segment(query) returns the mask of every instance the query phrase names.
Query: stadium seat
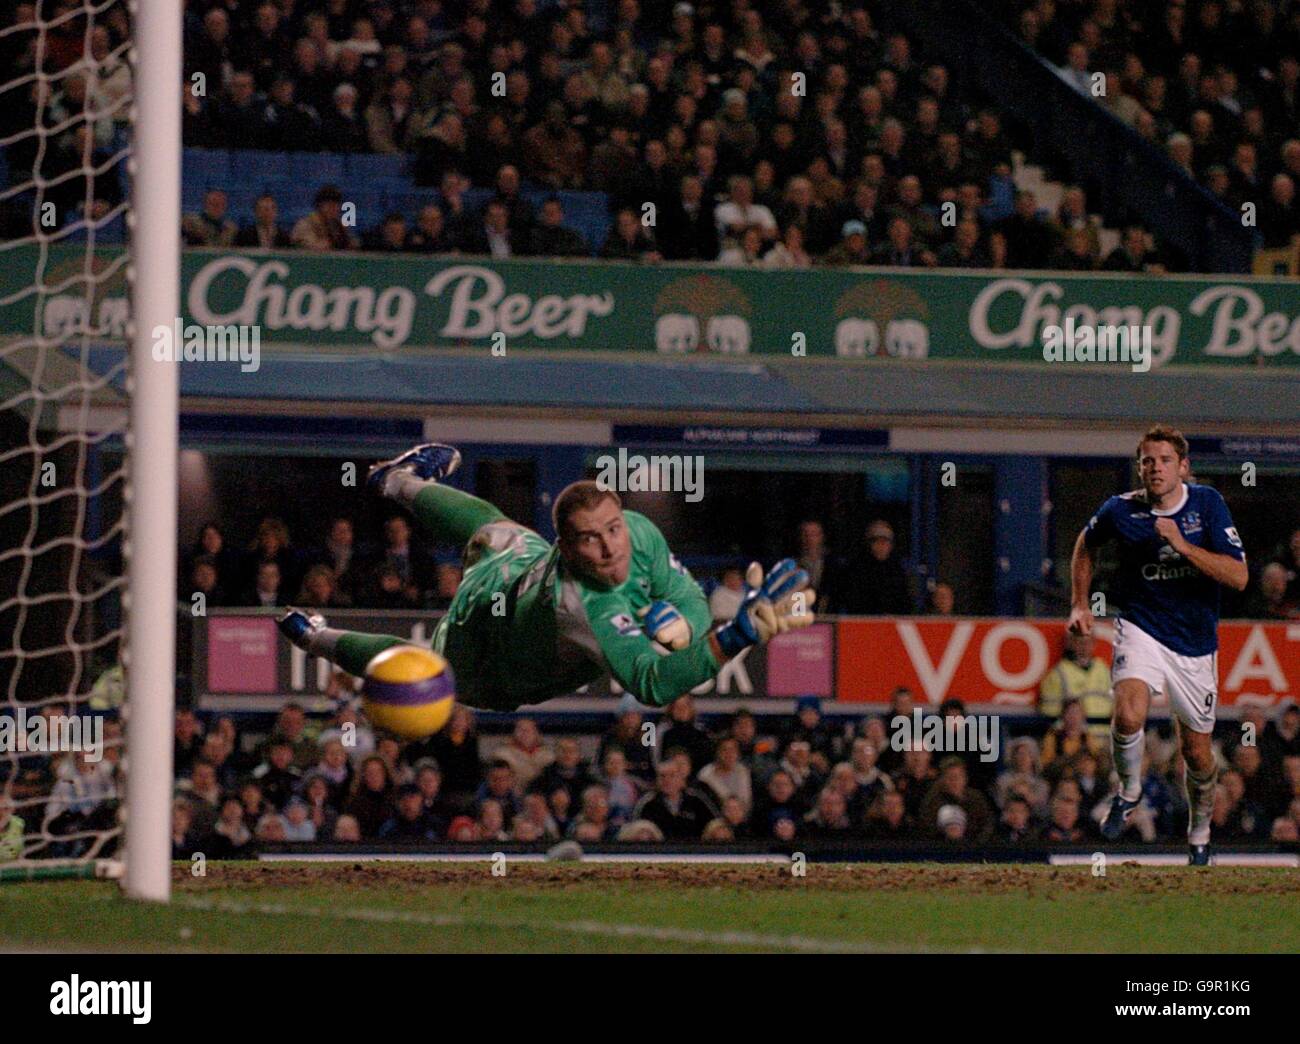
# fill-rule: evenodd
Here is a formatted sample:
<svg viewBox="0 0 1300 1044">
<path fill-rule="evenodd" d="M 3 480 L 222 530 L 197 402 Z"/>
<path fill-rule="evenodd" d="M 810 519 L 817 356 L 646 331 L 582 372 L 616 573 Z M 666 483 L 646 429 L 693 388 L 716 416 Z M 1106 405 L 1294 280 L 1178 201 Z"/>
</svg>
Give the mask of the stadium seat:
<svg viewBox="0 0 1300 1044">
<path fill-rule="evenodd" d="M 182 181 L 187 186 L 195 185 L 201 193 L 210 187 L 224 186 L 229 182 L 231 175 L 228 153 L 224 150 L 193 148 L 184 148 L 182 159 Z"/>
<path fill-rule="evenodd" d="M 293 179 L 308 187 L 313 192 L 323 184 L 334 184 L 345 189 L 348 178 L 345 167 L 346 155 L 336 153 L 295 152 L 289 154 L 288 170 Z"/>
<path fill-rule="evenodd" d="M 358 153 L 345 156 L 345 176 L 350 179 L 401 178 L 409 182 L 410 178 L 407 172 L 407 157 L 400 154 L 372 154 Z"/>
<path fill-rule="evenodd" d="M 230 179 L 241 182 L 263 180 L 267 178 L 292 178 L 291 167 L 291 153 L 245 149 L 231 151 Z"/>
</svg>

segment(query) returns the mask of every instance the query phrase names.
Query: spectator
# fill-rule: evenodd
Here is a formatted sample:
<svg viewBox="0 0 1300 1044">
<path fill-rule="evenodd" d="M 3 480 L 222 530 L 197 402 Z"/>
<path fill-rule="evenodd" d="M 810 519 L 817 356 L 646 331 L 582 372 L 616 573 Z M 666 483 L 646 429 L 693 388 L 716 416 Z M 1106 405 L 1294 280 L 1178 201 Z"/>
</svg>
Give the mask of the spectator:
<svg viewBox="0 0 1300 1044">
<path fill-rule="evenodd" d="M 1257 581 L 1257 588 L 1247 600 L 1245 615 L 1254 619 L 1277 620 L 1292 620 L 1300 618 L 1300 608 L 1288 595 L 1288 573 L 1286 567 L 1279 562 L 1269 562 L 1261 569 Z"/>
<path fill-rule="evenodd" d="M 844 222 L 841 228 L 841 241 L 829 250 L 821 262 L 828 266 L 866 265 L 872 261 L 873 256 L 869 250 L 866 224 L 860 220 L 851 219 Z"/>
<path fill-rule="evenodd" d="M 421 789 L 416 784 L 406 784 L 398 789 L 395 814 L 386 820 L 379 829 L 378 838 L 391 841 L 432 841 L 438 839 L 438 823 L 425 807 Z"/>
<path fill-rule="evenodd" d="M 752 806 L 753 800 L 751 774 L 749 768 L 740 760 L 740 744 L 734 737 L 725 737 L 717 743 L 715 759 L 700 770 L 698 780 L 710 788 L 720 806 L 729 798 L 737 799 L 747 815 Z"/>
<path fill-rule="evenodd" d="M 819 792 L 814 809 L 804 817 L 802 832 L 804 836 L 820 840 L 845 840 L 861 835 L 862 829 L 854 824 L 850 817 L 844 796 L 835 787 L 827 786 Z"/>
<path fill-rule="evenodd" d="M 199 834 L 207 834 L 215 823 L 222 802 L 223 792 L 214 766 L 204 761 L 195 761 L 190 780 L 179 779 L 176 789 L 177 796 L 189 802 L 194 827 Z"/>
<path fill-rule="evenodd" d="M 697 793 L 687 789 L 685 775 L 678 764 L 668 761 L 659 765 L 656 775 L 656 788 L 638 802 L 632 816 L 634 820 L 644 819 L 655 824 L 667 840 L 698 840 L 707 824 L 719 814 Z"/>
<path fill-rule="evenodd" d="M 399 212 L 394 211 L 386 215 L 378 227 L 366 236 L 363 243 L 365 249 L 378 253 L 399 253 L 407 250 L 408 238 L 408 231 L 405 217 Z"/>
<path fill-rule="evenodd" d="M 456 248 L 455 239 L 447 227 L 442 208 L 434 204 L 428 204 L 420 209 L 417 219 L 416 227 L 409 232 L 407 249 L 420 253 L 433 254 L 453 252 Z"/>
<path fill-rule="evenodd" d="M 617 826 L 629 820 L 641 795 L 642 785 L 635 778 L 628 774 L 626 758 L 622 750 L 616 747 L 608 747 L 604 752 L 602 763 L 603 776 L 602 781 L 606 789 L 612 820 Z"/>
<path fill-rule="evenodd" d="M 308 733 L 308 725 L 305 712 L 301 704 L 292 701 L 284 704 L 277 715 L 275 724 L 268 740 L 262 749 L 264 755 L 274 743 L 283 741 L 291 747 L 293 764 L 300 770 L 307 769 L 316 763 L 320 753 L 316 743 Z"/>
<path fill-rule="evenodd" d="M 330 565 L 318 564 L 309 568 L 304 576 L 302 586 L 295 600 L 295 604 L 303 607 L 314 608 L 346 607 L 351 605 L 351 600 L 339 590 L 335 574 Z"/>
<path fill-rule="evenodd" d="M 422 128 L 422 121 L 413 104 L 413 89 L 409 80 L 403 77 L 394 80 L 380 96 L 376 97 L 365 111 L 363 118 L 370 151 L 383 154 L 394 154 L 409 151 L 417 139 Z"/>
<path fill-rule="evenodd" d="M 764 246 L 761 231 L 755 226 L 751 226 L 742 233 L 738 242 L 723 249 L 717 259 L 719 264 L 736 267 L 753 266 L 761 263 Z"/>
<path fill-rule="evenodd" d="M 938 779 L 932 784 L 920 806 L 918 820 L 921 827 L 937 834 L 943 834 L 937 815 L 942 807 L 952 805 L 960 807 L 966 817 L 967 837 L 975 843 L 981 843 L 989 837 L 994 826 L 991 808 L 983 795 L 968 785 L 966 766 L 959 757 L 949 755 L 941 764 Z"/>
<path fill-rule="evenodd" d="M 712 619 L 716 622 L 724 622 L 732 620 L 738 612 L 744 597 L 745 584 L 742 569 L 733 565 L 724 569 L 718 585 L 709 596 L 709 606 Z"/>
<path fill-rule="evenodd" d="M 202 748 L 204 736 L 197 717 L 192 710 L 179 706 L 175 712 L 173 728 L 173 764 L 175 774 L 179 777 L 189 774 L 192 764 Z"/>
<path fill-rule="evenodd" d="M 350 697 L 352 686 L 348 683 L 344 688 L 344 693 L 334 693 L 334 697 L 341 700 L 329 725 L 319 733 L 316 739 L 316 746 L 323 752 L 330 743 L 339 742 L 341 746 L 346 742 L 346 750 L 350 759 L 356 761 L 364 758 L 375 752 L 376 744 L 374 732 L 368 723 L 358 717 L 356 700 Z M 330 681 L 340 678 L 351 679 L 344 672 L 336 670 Z"/>
<path fill-rule="evenodd" d="M 1065 764 L 1081 750 L 1088 750 L 1096 757 L 1101 754 L 1101 742 L 1088 729 L 1082 703 L 1076 698 L 1065 699 L 1061 718 L 1045 736 L 1042 751 L 1043 772 L 1050 778 L 1060 773 Z"/>
<path fill-rule="evenodd" d="M 694 699 L 689 693 L 668 705 L 667 714 L 670 723 L 660 731 L 658 748 L 663 756 L 670 755 L 676 748 L 686 752 L 690 762 L 689 776 L 693 776 L 712 760 L 714 749 L 713 739 L 697 723 Z"/>
<path fill-rule="evenodd" d="M 765 793 L 755 798 L 754 810 L 751 818 L 757 838 L 789 840 L 795 835 L 794 825 L 800 822 L 807 810 L 806 804 L 798 794 L 795 782 L 787 771 L 778 768 L 768 780 Z"/>
<path fill-rule="evenodd" d="M 345 814 L 357 822 L 361 837 L 365 839 L 375 838 L 385 823 L 393 817 L 395 809 L 394 798 L 395 788 L 388 765 L 381 756 L 374 754 L 364 759 L 354 781 L 352 793 L 344 809 Z M 340 823 L 336 825 L 336 831 L 342 825 L 340 816 Z"/>
<path fill-rule="evenodd" d="M 580 188 L 586 166 L 586 146 L 580 134 L 569 125 L 564 103 L 557 99 L 546 104 L 543 120 L 524 133 L 522 141 L 523 159 L 526 175 L 532 180 L 556 189 Z"/>
<path fill-rule="evenodd" d="M 292 244 L 298 248 L 316 252 L 325 252 L 341 250 L 356 250 L 360 244 L 356 236 L 345 227 L 342 220 L 343 196 L 341 191 L 333 185 L 327 185 L 318 190 L 315 197 L 312 212 L 301 219 L 294 225 L 291 235 Z"/>
<path fill-rule="evenodd" d="M 1042 840 L 1049 844 L 1084 844 L 1089 838 L 1080 820 L 1078 802 L 1061 793 L 1052 799 L 1050 810 L 1050 819 L 1042 834 Z"/>
<path fill-rule="evenodd" d="M 184 215 L 181 228 L 183 240 L 187 246 L 220 247 L 229 247 L 235 244 L 238 226 L 227 217 L 228 197 L 222 189 L 213 188 L 205 191 L 203 208 L 199 213 Z"/>
<path fill-rule="evenodd" d="M 292 78 L 282 75 L 273 80 L 262 116 L 262 132 L 268 147 L 293 151 L 310 151 L 319 147 L 321 126 L 320 116 L 316 110 L 296 99 L 296 85 Z"/>
<path fill-rule="evenodd" d="M 253 770 L 252 777 L 258 784 L 265 799 L 275 810 L 282 810 L 299 785 L 301 772 L 293 763 L 293 748 L 287 740 L 277 737 L 267 745 L 265 760 Z"/>
<path fill-rule="evenodd" d="M 963 808 L 956 804 L 945 804 L 938 808 L 936 815 L 936 829 L 939 840 L 947 842 L 960 843 L 966 841 L 969 818 Z"/>
<path fill-rule="evenodd" d="M 1045 816 L 1050 792 L 1048 782 L 1042 777 L 1038 744 L 1033 738 L 1025 736 L 1014 739 L 1008 744 L 1005 769 L 997 778 L 994 794 L 997 805 L 1005 810 L 1012 801 L 1018 800 L 1024 802 L 1035 817 Z"/>
<path fill-rule="evenodd" d="M 1155 259 L 1147 244 L 1147 234 L 1141 226 L 1133 224 L 1124 229 L 1121 244 L 1107 256 L 1102 266 L 1103 270 L 1136 273 L 1157 270 Z"/>
<path fill-rule="evenodd" d="M 582 758 L 578 740 L 567 736 L 556 743 L 554 761 L 545 767 L 536 780 L 536 787 L 541 793 L 549 794 L 562 787 L 569 792 L 571 805 L 577 806 L 583 792 L 595 781 Z"/>
<path fill-rule="evenodd" d="M 953 240 L 939 249 L 936 259 L 937 266 L 949 268 L 983 268 L 988 266 L 988 256 L 980 245 L 980 228 L 977 220 L 968 217 L 959 221 L 954 232 Z"/>
<path fill-rule="evenodd" d="M 557 197 L 552 196 L 546 199 L 542 205 L 539 223 L 531 230 L 527 252 L 533 256 L 554 257 L 578 257 L 590 254 L 587 245 L 580 234 L 564 225 L 563 205 Z"/>
<path fill-rule="evenodd" d="M 1012 844 L 1031 844 L 1038 840 L 1039 832 L 1034 822 L 1030 803 L 1017 795 L 1008 799 L 1002 810 L 996 833 L 999 840 Z"/>
<path fill-rule="evenodd" d="M 914 611 L 914 604 L 906 571 L 895 553 L 894 530 L 888 523 L 879 519 L 872 522 L 866 530 L 866 554 L 861 555 L 848 566 L 842 587 L 839 611 L 851 614 L 874 615 L 905 615 Z"/>
<path fill-rule="evenodd" d="M 212 859 L 234 859 L 246 857 L 251 847 L 253 839 L 252 833 L 244 822 L 243 807 L 238 798 L 230 796 L 223 801 L 218 818 L 211 835 L 207 840 L 208 853 Z"/>
<path fill-rule="evenodd" d="M 762 259 L 763 266 L 767 268 L 795 268 L 804 269 L 812 267 L 813 258 L 804 247 L 804 232 L 798 224 L 791 224 L 784 229 L 781 240 L 774 245 Z"/>
<path fill-rule="evenodd" d="M 254 207 L 254 223 L 239 230 L 234 240 L 234 246 L 267 250 L 278 249 L 288 249 L 293 245 L 289 234 L 277 223 L 278 207 L 275 197 L 268 193 L 263 193 L 256 201 Z"/>
<path fill-rule="evenodd" d="M 511 836 L 513 840 L 525 842 L 557 840 L 561 835 L 561 829 L 544 794 L 540 792 L 532 792 L 524 796 L 521 813 L 513 818 L 511 829 Z"/>
<path fill-rule="evenodd" d="M 494 199 L 488 201 L 484 209 L 481 224 L 468 226 L 456 247 L 466 253 L 490 256 L 495 259 L 504 259 L 523 253 L 524 240 L 516 246 L 516 231 L 510 227 L 508 219 L 509 212 L 506 204 L 499 200 Z"/>
<path fill-rule="evenodd" d="M 301 790 L 301 797 L 306 806 L 306 815 L 313 825 L 316 837 L 322 839 L 330 837 L 333 833 L 343 795 L 340 793 L 338 800 L 332 799 L 330 783 L 320 773 L 310 772 L 304 778 Z"/>
<path fill-rule="evenodd" d="M 775 218 L 768 207 L 754 202 L 753 196 L 754 188 L 752 179 L 741 174 L 728 179 L 728 199 L 715 207 L 714 215 L 720 241 L 728 239 L 738 243 L 747 228 L 758 227 L 763 243 L 776 239 L 779 233 Z"/>
<path fill-rule="evenodd" d="M 499 806 L 503 815 L 506 829 L 521 807 L 520 788 L 517 783 L 514 769 L 509 761 L 497 758 L 489 765 L 485 778 L 475 795 L 475 806 L 480 807 L 490 800 Z"/>
<path fill-rule="evenodd" d="M 797 739 L 808 743 L 810 757 L 809 763 L 818 775 L 826 775 L 837 753 L 836 729 L 822 718 L 820 698 L 812 695 L 804 695 L 796 698 L 795 707 L 796 717 L 786 736 L 787 743 Z"/>
<path fill-rule="evenodd" d="M 523 717 L 516 720 L 510 739 L 494 753 L 493 757 L 508 764 L 512 770 L 519 790 L 526 790 L 555 760 L 555 754 L 544 741 L 535 721 L 531 718 Z"/>
<path fill-rule="evenodd" d="M 897 790 L 888 790 L 882 792 L 873 804 L 868 814 L 866 833 L 868 839 L 878 841 L 905 840 L 913 837 L 915 828 L 913 820 L 907 810 L 903 794 Z"/>
<path fill-rule="evenodd" d="M 930 589 L 928 597 L 927 611 L 930 615 L 953 616 L 955 609 L 955 593 L 952 586 L 944 581 L 936 581 Z"/>
<path fill-rule="evenodd" d="M 607 792 L 604 787 L 594 784 L 585 788 L 581 795 L 581 812 L 570 824 L 568 835 L 580 843 L 591 843 L 611 840 L 617 829 L 617 825 L 611 816 L 611 808 Z"/>
<path fill-rule="evenodd" d="M 194 828 L 192 807 L 185 801 L 179 799 L 173 802 L 172 811 L 172 860 L 189 860 L 200 846 L 201 834 Z"/>
<path fill-rule="evenodd" d="M 997 226 L 1007 239 L 1008 263 L 1011 267 L 1029 268 L 1043 268 L 1056 245 L 1052 226 L 1038 213 L 1036 197 L 1032 191 L 1022 190 L 1015 194 L 1013 213 Z"/>
<path fill-rule="evenodd" d="M 361 824 L 355 816 L 345 814 L 339 816 L 335 823 L 332 839 L 337 842 L 344 843 L 356 843 L 362 840 Z"/>
<path fill-rule="evenodd" d="M 699 175 L 689 174 L 681 179 L 677 197 L 666 208 L 661 230 L 664 257 L 670 260 L 688 260 L 711 261 L 717 258 L 720 250 L 718 232 L 712 206 L 706 202 L 703 183 Z"/>
<path fill-rule="evenodd" d="M 617 211 L 614 228 L 600 250 L 600 257 L 609 260 L 656 262 L 662 259 L 650 230 L 642 224 L 633 210 L 626 208 Z"/>
<path fill-rule="evenodd" d="M 359 153 L 367 151 L 370 145 L 369 132 L 365 116 L 358 110 L 359 90 L 351 83 L 345 82 L 339 84 L 333 89 L 329 105 L 321 111 L 321 143 L 326 151 L 340 153 Z"/>
<path fill-rule="evenodd" d="M 1076 634 L 1066 631 L 1063 656 L 1044 676 L 1039 685 L 1038 713 L 1050 718 L 1060 718 L 1067 700 L 1077 700 L 1089 725 L 1089 730 L 1101 743 L 1108 740 L 1113 707 L 1110 670 L 1104 661 L 1095 655 L 1095 639 L 1090 635 Z"/>
</svg>

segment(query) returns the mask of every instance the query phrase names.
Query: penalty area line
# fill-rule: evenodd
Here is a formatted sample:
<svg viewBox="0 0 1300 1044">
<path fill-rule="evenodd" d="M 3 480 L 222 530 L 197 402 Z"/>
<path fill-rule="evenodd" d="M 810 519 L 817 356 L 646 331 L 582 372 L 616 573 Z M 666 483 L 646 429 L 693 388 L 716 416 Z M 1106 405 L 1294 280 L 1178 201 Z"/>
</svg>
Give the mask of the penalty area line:
<svg viewBox="0 0 1300 1044">
<path fill-rule="evenodd" d="M 354 908 L 343 910 L 298 907 L 273 903 L 257 903 L 177 897 L 172 905 L 192 910 L 242 914 L 298 917 L 382 924 L 403 924 L 430 927 L 454 927 L 567 933 L 594 937 L 643 939 L 655 941 L 713 945 L 721 947 L 740 946 L 814 953 L 860 953 L 939 952 L 916 947 L 893 947 L 835 939 L 738 931 L 713 931 L 613 922 L 582 920 L 561 923 L 524 920 L 499 920 L 412 911 Z M 989 952 L 973 949 L 965 952 Z"/>
</svg>

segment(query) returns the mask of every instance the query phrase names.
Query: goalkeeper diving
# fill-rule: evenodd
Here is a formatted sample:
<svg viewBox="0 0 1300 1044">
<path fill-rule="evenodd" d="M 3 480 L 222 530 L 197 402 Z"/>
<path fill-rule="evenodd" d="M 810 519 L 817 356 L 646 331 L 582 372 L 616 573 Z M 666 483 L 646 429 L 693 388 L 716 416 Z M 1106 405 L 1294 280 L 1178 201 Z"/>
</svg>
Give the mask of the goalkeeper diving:
<svg viewBox="0 0 1300 1044">
<path fill-rule="evenodd" d="M 552 516 L 558 539 L 553 547 L 535 532 L 508 519 L 493 504 L 441 483 L 460 466 L 460 453 L 450 445 L 424 444 L 369 469 L 367 488 L 407 508 L 432 539 L 463 545 L 464 580 L 433 634 L 432 646 L 452 664 L 459 701 L 482 710 L 508 711 L 569 693 L 608 674 L 642 703 L 662 707 L 715 676 L 730 659 L 780 633 L 812 624 L 815 598 L 807 573 L 787 558 L 765 575 L 758 562 L 749 566 L 744 599 L 734 619 L 714 629 L 704 592 L 671 552 L 658 528 L 647 517 L 623 509 L 618 493 L 587 480 L 570 484 L 555 501 Z M 278 624 L 293 644 L 360 677 L 376 654 L 409 640 L 330 628 L 320 614 L 290 608 Z"/>
</svg>

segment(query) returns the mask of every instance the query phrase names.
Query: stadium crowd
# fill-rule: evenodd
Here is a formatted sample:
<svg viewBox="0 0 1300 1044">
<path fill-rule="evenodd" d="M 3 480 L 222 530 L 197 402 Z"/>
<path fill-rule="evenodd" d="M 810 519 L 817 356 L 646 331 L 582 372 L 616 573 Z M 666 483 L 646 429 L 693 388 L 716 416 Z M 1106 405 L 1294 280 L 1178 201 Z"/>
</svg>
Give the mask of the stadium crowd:
<svg viewBox="0 0 1300 1044">
<path fill-rule="evenodd" d="M 208 607 L 278 607 L 290 604 L 309 608 L 444 609 L 450 604 L 462 577 L 458 548 L 430 549 L 413 532 L 407 516 L 396 513 L 382 522 L 375 540 L 359 537 L 354 519 L 341 515 L 329 519 L 317 543 L 296 543 L 283 520 L 270 515 L 260 520 L 252 537 L 231 543 L 217 522 L 203 524 L 198 539 L 179 565 L 179 599 L 188 613 L 198 593 Z M 824 524 L 815 518 L 801 521 L 787 551 L 809 572 L 821 612 L 855 615 L 966 614 L 977 612 L 943 577 L 923 583 L 900 555 L 893 525 L 877 517 L 866 526 L 859 546 L 843 553 L 828 545 Z M 1241 617 L 1268 620 L 1300 620 L 1300 529 L 1297 525 L 1286 540 L 1253 567 L 1252 585 L 1240 608 Z M 732 619 L 743 596 L 743 565 L 739 562 L 722 569 L 717 576 L 701 576 L 715 621 Z"/>
<path fill-rule="evenodd" d="M 1300 230 L 1300 209 L 1295 198 L 1300 179 L 1300 4 L 1258 0 L 983 0 L 1029 46 L 1058 68 L 1061 77 L 1081 92 L 1092 96 L 1149 143 L 1166 151 L 1171 161 L 1237 213 L 1248 203 L 1255 204 L 1257 227 L 1266 247 L 1285 247 Z"/>
<path fill-rule="evenodd" d="M 399 840 L 478 841 L 679 841 L 926 840 L 938 843 L 1089 843 L 1112 790 L 1109 761 L 1110 675 L 1089 637 L 1069 637 L 1062 657 L 1041 679 L 1038 712 L 1049 727 L 1040 734 L 1000 735 L 995 759 L 906 748 L 896 729 L 918 706 L 908 690 L 898 689 L 886 715 L 858 717 L 824 716 L 816 698 L 801 698 L 795 718 L 781 723 L 743 711 L 702 722 L 687 695 L 652 719 L 629 699 L 594 750 L 573 734 L 544 738 L 532 718 L 517 717 L 508 739 L 478 734 L 473 710 L 459 705 L 447 727 L 427 741 L 405 744 L 371 729 L 358 708 L 355 679 L 335 671 L 328 692 L 339 708 L 330 720 L 311 719 L 298 704 L 285 704 L 268 736 L 241 730 L 232 717 L 177 710 L 175 850 L 179 857 L 198 851 L 215 858 L 249 852 L 258 843 L 317 840 L 344 843 Z M 191 566 L 196 585 L 223 575 L 251 577 L 254 585 L 240 604 L 278 606 L 285 600 L 267 587 L 271 564 L 301 582 L 302 603 L 323 607 L 345 604 L 340 591 L 355 590 L 368 608 L 445 605 L 459 580 L 459 569 L 402 571 L 415 554 L 399 516 L 385 524 L 385 552 L 355 553 L 348 519 L 333 520 L 325 546 L 314 555 L 294 553 L 282 522 L 266 518 L 246 555 L 227 547 L 218 526 L 204 526 Z M 10 753 L 0 760 L 0 858 L 12 858 L 38 835 L 35 857 L 86 855 L 113 827 L 120 796 L 120 666 L 97 679 L 88 706 L 105 717 L 103 757 Z M 1215 806 L 1215 837 L 1222 841 L 1300 841 L 1300 708 L 1289 702 L 1270 721 L 1259 708 L 1243 708 L 1241 728 L 1222 729 L 1217 744 L 1222 768 Z M 885 599 L 909 597 L 909 583 L 884 522 L 869 525 L 866 556 L 854 566 L 827 550 L 819 522 L 805 521 L 792 553 L 820 577 L 841 570 Z M 1152 728 L 1148 734 L 1142 810 L 1134 817 L 1134 837 L 1149 841 L 1177 838 L 1186 823 L 1178 746 Z M 1300 531 L 1259 572 L 1256 614 L 1263 619 L 1300 619 Z M 728 570 L 710 598 L 715 618 L 728 619 L 738 596 L 739 570 Z M 952 613 L 954 596 L 942 583 L 930 595 L 930 612 Z M 887 601 L 865 606 L 841 602 L 838 612 L 905 612 Z M 39 711 L 53 723 L 69 710 L 53 697 Z M 937 710 L 941 717 L 964 717 L 962 701 L 951 698 Z M 190 611 L 194 591 L 183 590 L 183 609 Z"/>
<path fill-rule="evenodd" d="M 939 754 L 899 739 L 899 721 L 910 721 L 916 702 L 908 689 L 898 689 L 886 715 L 825 718 L 817 698 L 801 698 L 794 716 L 772 729 L 745 709 L 703 723 L 688 694 L 653 717 L 628 698 L 594 748 L 575 735 L 544 737 L 532 717 L 517 717 L 508 736 L 479 736 L 473 710 L 457 705 L 446 728 L 426 741 L 404 744 L 372 730 L 349 699 L 329 721 L 312 721 L 298 704 L 286 704 L 262 742 L 248 743 L 232 718 L 177 711 L 175 739 L 174 857 L 244 857 L 266 843 L 319 842 L 339 844 L 425 842 L 702 842 L 927 842 L 933 845 L 1074 845 L 1094 843 L 1112 790 L 1105 726 L 1090 729 L 1081 700 L 1044 691 L 1044 707 L 1055 698 L 1061 714 L 1043 737 L 1021 735 L 1003 741 L 1000 759 L 986 762 L 978 752 Z M 114 819 L 120 792 L 116 722 L 110 726 L 104 758 L 25 756 L 0 796 L 0 858 L 13 858 L 33 833 L 45 838 L 35 857 L 83 855 Z M 1300 707 L 1289 703 L 1270 720 L 1260 709 L 1245 709 L 1242 727 L 1215 743 L 1222 767 L 1213 810 L 1217 842 L 1300 842 Z M 1177 745 L 1152 728 L 1148 735 L 1141 804 L 1127 835 L 1131 841 L 1179 840 L 1186 827 L 1186 813 Z M 967 713 L 960 700 L 949 699 L 937 711 L 960 720 Z M 55 718 L 66 709 L 51 704 L 42 713 Z"/>
<path fill-rule="evenodd" d="M 345 225 L 342 205 L 359 186 L 297 183 L 316 209 L 287 228 L 276 213 L 288 200 L 267 192 L 249 214 L 231 215 L 219 176 L 181 227 L 190 244 L 538 256 L 590 255 L 651 261 L 661 258 L 782 267 L 834 264 L 1141 271 L 1176 265 L 1138 225 L 1105 257 L 1083 187 L 1069 185 L 1053 214 L 1011 183 L 1012 140 L 998 111 L 959 90 L 943 63 L 927 61 L 882 5 L 795 0 L 641 4 L 630 0 L 190 0 L 186 6 L 184 141 L 191 146 L 406 155 L 415 182 L 430 189 L 418 211 L 363 214 Z M 101 215 L 123 195 L 110 152 L 124 121 L 124 17 L 113 7 L 86 33 L 74 0 L 61 0 L 41 51 L 35 33 L 15 31 L 2 39 L 3 54 L 19 72 L 43 57 L 46 74 L 0 116 L 11 182 L 37 172 L 65 219 L 87 198 Z M 1279 84 L 1255 112 L 1282 113 L 1257 129 L 1259 177 L 1271 176 L 1279 154 L 1300 165 L 1300 142 L 1292 142 L 1295 62 L 1280 18 L 1275 33 Z M 1217 113 L 1213 149 L 1197 136 L 1188 161 L 1199 175 L 1224 158 L 1232 193 L 1254 191 L 1237 127 Z M 587 190 L 607 194 L 612 229 L 602 242 L 587 242 L 566 220 L 563 200 L 553 195 L 534 209 L 529 191 Z M 1043 39 L 1069 38 L 1089 4 L 1040 2 L 1057 13 Z M 1295 222 L 1292 201 L 1264 203 L 1259 225 L 1275 237 Z M 1146 85 L 1145 65 L 1124 61 L 1122 83 L 1136 92 Z M 1178 90 L 1169 89 L 1169 112 L 1149 117 L 1162 134 L 1178 116 Z M 481 207 L 465 202 L 471 186 L 492 193 Z M 19 2 L 12 25 L 30 20 L 35 5 Z M 52 128 L 49 140 L 22 131 L 43 120 Z M 1203 79 L 1224 79 L 1214 58 Z M 943 203 L 955 204 L 951 222 L 939 220 Z M 88 154 L 99 174 L 84 176 Z"/>
</svg>

